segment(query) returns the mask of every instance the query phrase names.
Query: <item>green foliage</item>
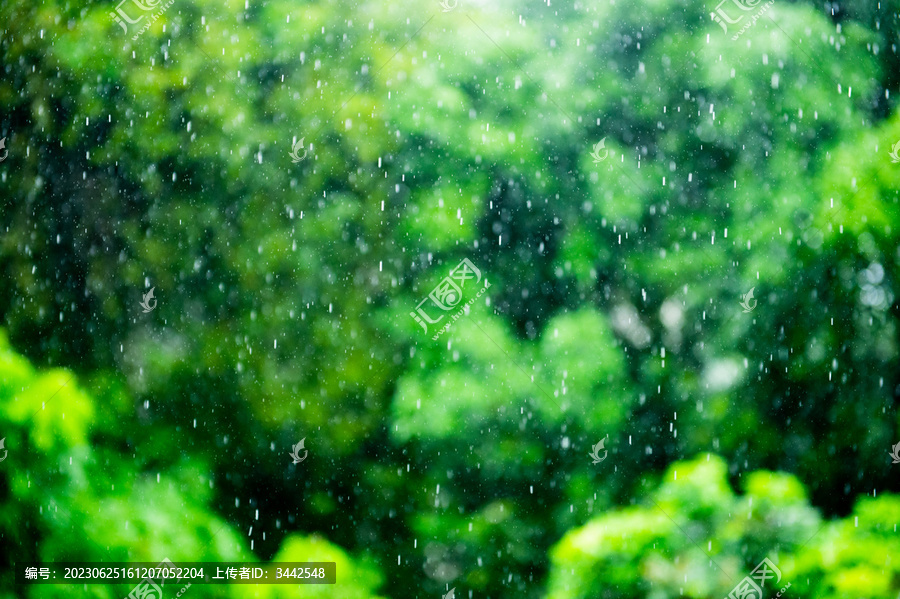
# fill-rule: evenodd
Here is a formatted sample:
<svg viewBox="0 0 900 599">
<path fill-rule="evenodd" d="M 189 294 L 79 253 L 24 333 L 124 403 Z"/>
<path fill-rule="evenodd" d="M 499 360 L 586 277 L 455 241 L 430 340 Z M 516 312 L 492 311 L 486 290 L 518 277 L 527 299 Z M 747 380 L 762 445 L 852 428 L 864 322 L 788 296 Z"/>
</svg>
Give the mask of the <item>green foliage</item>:
<svg viewBox="0 0 900 599">
<path fill-rule="evenodd" d="M 900 585 L 889 561 L 899 484 L 885 453 L 897 440 L 900 169 L 887 154 L 900 137 L 900 0 L 822 4 L 779 0 L 737 41 L 708 18 L 718 0 L 578 3 L 467 2 L 445 13 L 436 1 L 407 3 L 176 0 L 137 40 L 114 22 L 115 2 L 87 3 L 0 3 L 4 78 L 0 78 L 0 133 L 10 154 L 0 165 L 0 312 L 5 332 L 0 351 L 0 428 L 10 455 L 0 466 L 0 535 L 16 551 L 0 556 L 0 593 L 14 593 L 7 573 L 14 559 L 273 559 L 281 555 L 339 559 L 340 597 L 435 597 L 455 586 L 459 597 L 718 597 L 765 555 L 778 554 L 795 597 L 896 596 Z M 408 315 L 463 257 L 472 260 L 492 286 L 436 342 Z M 190 594 L 291 593 L 296 589 L 197 587 Z M 304 437 L 311 456 L 292 466 L 286 451 Z M 607 438 L 608 459 L 592 465 L 588 450 Z M 137 304 L 152 286 L 159 306 L 148 315 Z M 287 153 L 302 138 L 309 157 L 295 165 Z M 759 306 L 745 314 L 738 301 L 753 287 Z M 596 164 L 590 151 L 603 138 L 610 155 Z M 34 597 L 69 591 L 42 586 Z"/>
<path fill-rule="evenodd" d="M 888 599 L 895 596 L 898 567 L 889 559 L 900 547 L 892 526 L 884 524 L 900 520 L 900 503 L 897 496 L 861 499 L 848 519 L 825 523 L 810 505 L 800 481 L 788 474 L 759 471 L 748 474 L 743 495 L 737 497 L 728 486 L 726 462 L 714 455 L 672 465 L 664 483 L 640 501 L 640 506 L 619 509 L 594 518 L 582 526 L 567 532 L 551 552 L 552 565 L 548 586 L 548 599 L 651 597 L 662 599 L 680 597 L 707 598 L 724 596 L 766 556 L 781 570 L 781 579 L 769 582 L 767 597 L 790 583 L 789 596 L 801 598 L 835 598 L 859 595 Z"/>
<path fill-rule="evenodd" d="M 373 565 L 368 563 L 357 563 L 339 548 L 316 536 L 308 538 L 292 535 L 285 539 L 281 549 L 272 559 L 277 562 L 334 562 L 336 568 L 338 587 L 327 585 L 244 585 L 236 586 L 231 596 L 237 599 L 274 599 L 332 597 L 339 592 L 341 597 L 349 599 L 381 599 L 373 591 L 383 583 L 383 577 Z"/>
</svg>

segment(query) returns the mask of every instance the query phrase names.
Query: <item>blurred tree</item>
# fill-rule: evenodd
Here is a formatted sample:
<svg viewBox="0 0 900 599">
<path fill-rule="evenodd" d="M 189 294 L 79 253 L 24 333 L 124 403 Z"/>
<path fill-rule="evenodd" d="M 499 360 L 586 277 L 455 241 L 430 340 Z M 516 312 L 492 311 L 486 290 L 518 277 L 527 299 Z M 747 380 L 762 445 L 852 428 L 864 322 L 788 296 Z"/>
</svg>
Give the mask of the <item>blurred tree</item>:
<svg viewBox="0 0 900 599">
<path fill-rule="evenodd" d="M 0 130 L 10 154 L 0 165 L 0 313 L 13 345 L 33 363 L 70 369 L 98 399 L 71 400 L 72 416 L 0 405 L 19 431 L 52 456 L 71 446 L 103 455 L 94 492 L 68 497 L 56 461 L 29 463 L 67 515 L 86 520 L 111 485 L 146 496 L 157 473 L 170 472 L 173 495 L 159 492 L 159 505 L 196 501 L 207 528 L 224 522 L 255 533 L 240 551 L 270 560 L 295 536 L 317 533 L 386 579 L 362 574 L 354 593 L 437 594 L 457 579 L 486 596 L 538 597 L 548 570 L 546 552 L 570 529 L 617 505 L 637 503 L 675 461 L 711 450 L 724 456 L 733 485 L 759 468 L 794 473 L 810 490 L 810 501 L 828 517 L 848 515 L 868 493 L 900 490 L 884 454 L 898 438 L 897 293 L 900 171 L 886 152 L 900 137 L 896 41 L 900 0 L 846 5 L 778 2 L 736 42 L 710 20 L 706 1 L 553 5 L 500 2 L 443 12 L 436 2 L 406 4 L 176 1 L 136 40 L 115 23 L 112 3 L 85 6 L 49 1 L 0 5 L 3 24 Z M 439 341 L 424 334 L 408 314 L 464 256 L 476 264 L 493 286 Z M 37 410 L 71 375 L 50 369 L 27 401 Z M 24 555 L 55 555 L 39 532 L 28 528 L 14 539 Z M 130 551 L 139 538 L 105 529 L 89 542 Z M 608 435 L 603 489 L 586 452 Z M 50 504 L 25 494 L 10 512 L 31 517 Z M 285 454 L 303 437 L 311 455 L 298 469 Z M 153 287 L 159 306 L 146 314 L 138 302 Z M 739 301 L 752 287 L 759 306 L 744 314 Z M 302 139 L 307 158 L 293 164 L 289 151 Z M 609 155 L 597 163 L 590 152 L 603 139 Z M 18 395 L 15 358 L 6 398 Z"/>
<path fill-rule="evenodd" d="M 552 550 L 552 567 L 548 584 L 548 599 L 656 597 L 660 599 L 682 597 L 709 599 L 725 596 L 766 557 L 781 571 L 766 584 L 764 596 L 770 597 L 790 584 L 784 594 L 796 598 L 842 598 L 862 595 L 880 599 L 894 598 L 898 590 L 898 568 L 889 557 L 900 549 L 892 524 L 900 519 L 900 497 L 888 496 L 860 500 L 849 519 L 825 524 L 809 505 L 805 490 L 795 476 L 758 470 L 746 476 L 744 496 L 735 496 L 727 483 L 727 465 L 720 457 L 709 455 L 670 466 L 663 484 L 638 506 L 625 508 L 596 517 L 583 526 L 568 532 Z"/>
</svg>

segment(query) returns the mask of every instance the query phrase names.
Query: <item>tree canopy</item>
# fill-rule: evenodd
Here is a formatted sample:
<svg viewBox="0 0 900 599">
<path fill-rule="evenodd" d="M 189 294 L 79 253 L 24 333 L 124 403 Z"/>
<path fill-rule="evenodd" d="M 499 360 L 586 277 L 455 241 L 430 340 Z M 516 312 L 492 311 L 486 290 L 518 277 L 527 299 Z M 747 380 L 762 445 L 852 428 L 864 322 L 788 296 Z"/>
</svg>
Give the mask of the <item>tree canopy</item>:
<svg viewBox="0 0 900 599">
<path fill-rule="evenodd" d="M 722 9 L 745 20 L 721 30 L 713 1 L 564 3 L 202 1 L 86 3 L 2 3 L 0 130 L 7 154 L 0 164 L 0 433 L 9 456 L 0 466 L 0 597 L 56 597 L 73 591 L 63 586 L 14 587 L 12 573 L 16 561 L 337 561 L 337 587 L 192 586 L 189 597 L 437 597 L 453 587 L 460 598 L 722 598 L 765 557 L 779 567 L 792 599 L 896 598 L 900 587 L 895 555 L 900 485 L 889 451 L 900 440 L 897 282 L 900 260 L 900 115 L 900 0 L 836 3 L 774 1 L 758 19 L 737 0 Z M 477 286 L 444 297 L 454 310 L 435 309 L 435 293 L 464 259 L 478 270 Z M 78 595 L 116 598 L 128 592 L 119 586 L 88 585 Z M 443 321 L 421 324 L 414 317 L 423 301 Z M 287 452 L 303 438 L 310 457 L 294 465 Z M 601 439 L 608 457 L 595 464 L 588 455 Z M 118 23 L 117 7 L 138 23 Z M 153 289 L 154 309 L 140 306 Z"/>
</svg>

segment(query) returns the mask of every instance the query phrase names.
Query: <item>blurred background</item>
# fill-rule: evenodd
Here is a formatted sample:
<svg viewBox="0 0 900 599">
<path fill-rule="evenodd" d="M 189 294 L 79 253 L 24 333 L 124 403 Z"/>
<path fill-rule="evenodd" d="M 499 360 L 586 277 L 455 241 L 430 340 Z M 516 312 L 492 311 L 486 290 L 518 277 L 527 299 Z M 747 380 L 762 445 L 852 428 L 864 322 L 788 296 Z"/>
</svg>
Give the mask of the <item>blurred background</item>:
<svg viewBox="0 0 900 599">
<path fill-rule="evenodd" d="M 183 597 L 437 598 L 450 591 L 469 599 L 721 599 L 766 556 L 779 567 L 791 599 L 900 597 L 900 470 L 889 453 L 900 440 L 897 282 L 900 263 L 900 163 L 891 159 L 900 141 L 900 0 L 828 2 L 778 0 L 734 40 L 763 6 L 719 5 L 737 23 L 724 29 L 710 18 L 716 0 L 562 2 L 197 0 L 85 2 L 0 3 L 0 134 L 5 142 L 0 170 L 0 431 L 8 455 L 0 464 L 0 597 L 126 597 L 132 585 L 14 586 L 16 561 L 337 561 L 337 586 L 192 586 Z M 463 258 L 478 267 L 484 291 L 437 341 L 409 315 Z M 309 457 L 295 465 L 289 453 L 302 438 Z M 598 464 L 587 454 L 603 439 L 608 456 Z"/>
</svg>

